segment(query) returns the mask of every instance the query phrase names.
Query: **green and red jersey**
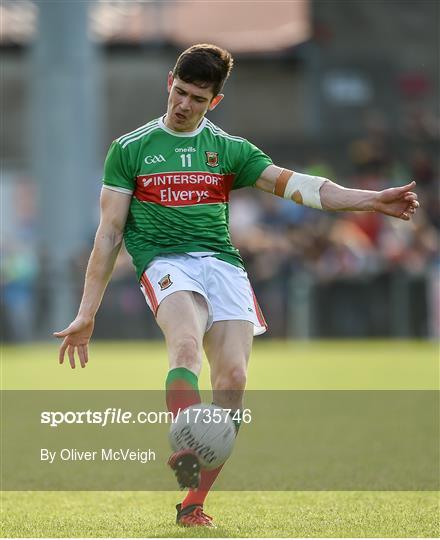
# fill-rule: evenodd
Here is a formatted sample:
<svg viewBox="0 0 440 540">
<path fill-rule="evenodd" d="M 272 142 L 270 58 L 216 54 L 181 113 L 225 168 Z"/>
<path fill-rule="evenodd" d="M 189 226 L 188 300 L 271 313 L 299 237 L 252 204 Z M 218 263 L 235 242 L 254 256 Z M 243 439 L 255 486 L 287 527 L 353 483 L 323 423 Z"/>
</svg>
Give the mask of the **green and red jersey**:
<svg viewBox="0 0 440 540">
<path fill-rule="evenodd" d="M 264 169 L 272 163 L 271 159 L 260 150 L 245 139 L 229 135 L 205 118 L 195 131 L 183 133 L 173 131 L 165 126 L 163 119 L 159 118 L 113 141 L 106 158 L 103 183 L 106 188 L 133 195 L 124 232 L 125 245 L 133 260 L 139 280 L 146 267 L 156 255 L 170 253 L 211 252 L 216 257 L 237 266 L 244 267 L 238 251 L 231 243 L 228 224 L 228 212 L 229 194 L 231 190 L 254 185 Z"/>
</svg>

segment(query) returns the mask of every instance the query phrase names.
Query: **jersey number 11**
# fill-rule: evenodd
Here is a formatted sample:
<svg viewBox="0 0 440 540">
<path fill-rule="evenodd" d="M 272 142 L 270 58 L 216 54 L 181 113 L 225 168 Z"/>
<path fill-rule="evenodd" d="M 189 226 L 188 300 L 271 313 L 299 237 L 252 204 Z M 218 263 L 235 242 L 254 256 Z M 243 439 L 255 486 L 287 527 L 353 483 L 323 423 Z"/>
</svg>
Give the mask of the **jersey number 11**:
<svg viewBox="0 0 440 540">
<path fill-rule="evenodd" d="M 181 154 L 180 157 L 182 161 L 182 167 L 191 167 L 192 163 L 191 162 L 191 154 Z"/>
</svg>

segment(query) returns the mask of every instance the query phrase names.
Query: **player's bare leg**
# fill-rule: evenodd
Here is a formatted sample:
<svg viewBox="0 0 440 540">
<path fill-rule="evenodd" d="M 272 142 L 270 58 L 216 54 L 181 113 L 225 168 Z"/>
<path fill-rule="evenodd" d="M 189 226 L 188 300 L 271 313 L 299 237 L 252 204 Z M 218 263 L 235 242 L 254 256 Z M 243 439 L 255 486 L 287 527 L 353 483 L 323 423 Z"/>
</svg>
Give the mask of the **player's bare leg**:
<svg viewBox="0 0 440 540">
<path fill-rule="evenodd" d="M 242 408 L 244 391 L 246 386 L 247 376 L 247 368 L 253 341 L 253 324 L 247 321 L 234 320 L 232 321 L 221 321 L 214 323 L 209 332 L 205 335 L 204 346 L 211 370 L 211 382 L 213 390 L 213 400 L 215 404 L 225 408 L 238 409 Z"/>
<path fill-rule="evenodd" d="M 166 381 L 166 398 L 168 409 L 175 416 L 180 411 L 191 405 L 201 403 L 198 387 L 198 376 L 200 372 L 202 361 L 202 342 L 208 319 L 208 310 L 205 299 L 200 295 L 189 291 L 179 291 L 168 296 L 161 302 L 157 314 L 157 322 L 165 337 L 168 352 L 170 369 Z M 188 487 L 198 488 L 200 480 L 200 464 L 195 453 L 187 451 L 173 453 L 169 460 L 169 465 L 175 472 L 177 480 L 181 489 Z"/>
<path fill-rule="evenodd" d="M 167 347 L 170 369 L 185 368 L 199 376 L 202 363 L 203 343 L 203 338 L 208 320 L 208 308 L 205 300 L 200 294 L 190 291 L 178 291 L 168 296 L 161 302 L 156 315 L 156 320 L 164 335 Z"/>
<path fill-rule="evenodd" d="M 247 367 L 251 351 L 253 336 L 253 324 L 246 321 L 220 321 L 213 324 L 212 328 L 205 334 L 204 346 L 211 369 L 211 380 L 213 391 L 213 400 L 216 405 L 238 411 L 243 405 L 243 397 L 246 384 Z M 222 467 L 216 469 L 202 471 L 199 488 L 189 491 L 179 510 L 202 508 L 207 495 L 220 472 Z"/>
</svg>

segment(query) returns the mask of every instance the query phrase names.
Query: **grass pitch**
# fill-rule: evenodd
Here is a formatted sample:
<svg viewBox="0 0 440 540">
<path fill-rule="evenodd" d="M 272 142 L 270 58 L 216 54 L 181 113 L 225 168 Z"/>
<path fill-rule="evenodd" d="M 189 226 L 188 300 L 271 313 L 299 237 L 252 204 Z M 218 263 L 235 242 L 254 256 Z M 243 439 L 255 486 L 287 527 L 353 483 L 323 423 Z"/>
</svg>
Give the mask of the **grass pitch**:
<svg viewBox="0 0 440 540">
<path fill-rule="evenodd" d="M 213 531 L 176 528 L 174 505 L 182 499 L 180 492 L 4 492 L 2 496 L 2 537 L 438 537 L 440 532 L 439 519 L 439 500 L 437 492 L 213 492 L 207 502 L 206 511 L 215 517 L 218 528 Z M 253 389 L 361 389 L 439 389 L 438 344 L 424 342 L 395 341 L 286 343 L 257 340 L 251 361 L 248 388 Z M 92 345 L 89 366 L 83 370 L 57 365 L 57 345 L 4 346 L 2 352 L 2 388 L 11 389 L 161 389 L 167 372 L 165 347 L 162 343 L 132 342 L 128 343 L 97 343 Z M 209 388 L 208 371 L 205 367 L 200 382 L 201 388 Z"/>
<path fill-rule="evenodd" d="M 4 534 L 9 537 L 227 537 L 437 537 L 439 532 L 438 525 L 438 499 L 436 493 L 380 492 L 220 492 L 211 494 L 205 512 L 214 516 L 218 525 L 216 529 L 184 529 L 174 525 L 175 514 L 174 505 L 180 499 L 178 494 L 165 492 L 14 492 L 6 495 L 3 507 L 3 520 Z"/>
</svg>

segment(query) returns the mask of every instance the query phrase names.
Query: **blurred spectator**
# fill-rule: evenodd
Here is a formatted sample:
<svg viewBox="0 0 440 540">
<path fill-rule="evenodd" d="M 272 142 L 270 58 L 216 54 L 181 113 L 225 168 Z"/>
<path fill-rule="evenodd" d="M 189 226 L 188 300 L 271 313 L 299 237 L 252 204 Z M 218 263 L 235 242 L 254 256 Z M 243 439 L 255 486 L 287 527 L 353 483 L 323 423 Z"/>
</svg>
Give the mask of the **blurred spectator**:
<svg viewBox="0 0 440 540">
<path fill-rule="evenodd" d="M 418 187 L 424 190 L 430 189 L 435 180 L 435 166 L 432 158 L 425 149 L 419 147 L 414 150 L 410 158 L 410 168 L 411 180 L 415 180 L 418 184 Z"/>
<path fill-rule="evenodd" d="M 2 194 L 8 197 L 8 205 L 2 204 L 2 230 L 0 250 L 1 260 L 1 278 L 0 285 L 1 289 L 2 319 L 2 337 L 7 340 L 20 341 L 29 341 L 34 337 L 36 308 L 35 299 L 36 280 L 38 273 L 38 258 L 35 250 L 36 234 L 36 219 L 37 215 L 35 201 L 36 187 L 25 178 L 18 177 L 14 183 L 7 184 L 8 176 L 3 176 Z"/>
<path fill-rule="evenodd" d="M 29 341 L 34 337 L 35 297 L 36 279 L 38 268 L 37 260 L 33 251 L 25 244 L 16 244 L 2 247 L 1 258 L 1 292 L 3 316 L 7 318 L 5 322 L 6 332 L 3 336 L 6 340 L 17 341 Z"/>
</svg>

